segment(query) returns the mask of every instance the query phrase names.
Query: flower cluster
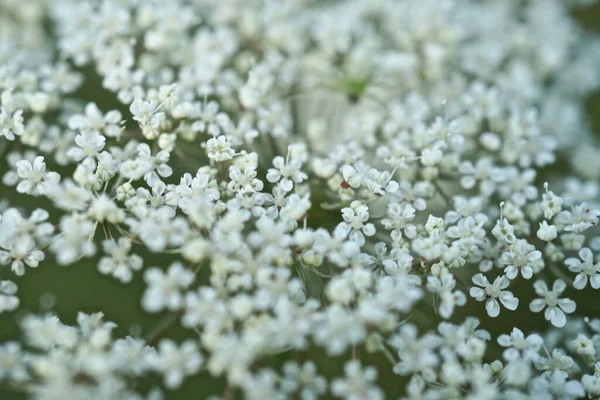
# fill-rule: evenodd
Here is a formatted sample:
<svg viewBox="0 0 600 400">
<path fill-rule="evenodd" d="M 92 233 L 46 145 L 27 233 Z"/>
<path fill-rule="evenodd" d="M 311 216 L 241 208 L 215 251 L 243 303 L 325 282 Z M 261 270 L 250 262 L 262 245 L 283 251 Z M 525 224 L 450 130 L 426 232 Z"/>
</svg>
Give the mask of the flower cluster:
<svg viewBox="0 0 600 400">
<path fill-rule="evenodd" d="M 91 265 L 116 283 L 144 285 L 139 302 L 144 312 L 166 318 L 151 330 L 116 336 L 117 325 L 103 320 L 104 313 L 69 315 L 20 310 L 21 339 L 0 337 L 0 384 L 40 399 L 161 399 L 166 391 L 209 379 L 220 386 L 219 398 L 277 399 L 334 397 L 348 399 L 571 399 L 600 397 L 600 322 L 579 299 L 582 294 L 594 302 L 600 288 L 600 241 L 595 229 L 600 217 L 600 147 L 589 126 L 584 109 L 584 98 L 600 87 L 600 40 L 572 19 L 572 7 L 586 7 L 594 1 L 322 0 L 159 0 L 155 1 L 5 0 L 0 5 L 0 312 L 4 316 L 20 306 L 18 285 L 37 273 L 31 269 Z M 136 382 L 149 376 L 153 387 L 140 389 Z"/>
</svg>

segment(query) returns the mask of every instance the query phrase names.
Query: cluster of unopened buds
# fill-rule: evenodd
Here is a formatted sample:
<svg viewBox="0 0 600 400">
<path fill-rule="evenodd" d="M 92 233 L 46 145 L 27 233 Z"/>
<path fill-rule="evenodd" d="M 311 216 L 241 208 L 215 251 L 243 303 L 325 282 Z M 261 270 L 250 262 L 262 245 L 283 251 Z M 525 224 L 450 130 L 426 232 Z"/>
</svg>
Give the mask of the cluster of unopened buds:
<svg viewBox="0 0 600 400">
<path fill-rule="evenodd" d="M 594 0 L 335 0 L 1 0 L 0 5 L 0 381 L 0 399 L 20 392 L 33 399 L 141 399 L 184 398 L 311 399 L 335 397 L 354 400 L 403 399 L 533 400 L 600 398 L 600 319 L 595 305 L 600 295 L 600 145 L 585 111 L 585 99 L 600 87 L 600 39 L 580 25 L 572 14 L 593 6 Z M 67 280 L 74 293 L 94 292 L 96 303 L 62 305 L 78 297 L 52 289 L 52 279 Z M 93 270 L 93 279 L 77 281 L 81 269 Z"/>
</svg>

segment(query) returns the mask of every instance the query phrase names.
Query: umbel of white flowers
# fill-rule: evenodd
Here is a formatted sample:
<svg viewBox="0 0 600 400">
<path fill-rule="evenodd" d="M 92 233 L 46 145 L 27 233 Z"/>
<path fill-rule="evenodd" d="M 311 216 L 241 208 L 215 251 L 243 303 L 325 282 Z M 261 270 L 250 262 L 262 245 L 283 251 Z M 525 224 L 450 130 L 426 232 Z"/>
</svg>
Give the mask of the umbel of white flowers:
<svg viewBox="0 0 600 400">
<path fill-rule="evenodd" d="M 0 391 L 19 391 L 34 399 L 159 399 L 184 384 L 201 389 L 210 381 L 214 399 L 386 399 L 575 399 L 600 397 L 600 320 L 589 314 L 600 297 L 600 237 L 594 228 L 600 215 L 600 146 L 590 129 L 583 102 L 600 84 L 600 40 L 572 19 L 573 8 L 589 6 L 593 1 L 359 0 L 325 1 L 311 0 L 2 0 L 0 8 L 0 312 L 8 319 L 20 303 L 18 284 L 36 276 L 32 268 L 93 267 L 123 284 L 143 280 L 145 289 L 139 301 L 144 312 L 166 316 L 156 328 L 123 336 L 103 313 L 78 313 L 76 325 L 62 323 L 76 316 L 20 309 L 20 338 L 0 336 Z M 152 389 L 135 384 L 148 376 Z"/>
</svg>

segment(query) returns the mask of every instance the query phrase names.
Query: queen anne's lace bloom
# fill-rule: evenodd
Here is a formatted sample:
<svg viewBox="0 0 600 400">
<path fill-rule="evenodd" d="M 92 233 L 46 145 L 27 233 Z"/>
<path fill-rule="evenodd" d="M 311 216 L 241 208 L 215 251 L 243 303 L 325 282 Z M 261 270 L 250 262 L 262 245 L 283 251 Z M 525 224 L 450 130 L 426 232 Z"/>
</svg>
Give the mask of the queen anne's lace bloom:
<svg viewBox="0 0 600 400">
<path fill-rule="evenodd" d="M 171 389 L 179 387 L 182 383 L 185 376 L 195 374 L 199 369 L 203 360 L 197 349 L 197 345 L 191 341 L 186 341 L 178 348 L 174 342 L 165 338 L 159 343 L 157 352 L 149 352 L 147 358 L 147 362 L 149 366 L 164 375 L 164 382 L 165 386 Z"/>
<path fill-rule="evenodd" d="M 13 99 L 12 90 L 3 90 L 0 95 L 0 134 L 8 140 L 12 141 L 15 140 L 15 136 L 22 136 L 24 129 L 23 109 L 15 109 L 16 104 Z"/>
<path fill-rule="evenodd" d="M 526 337 L 525 337 L 523 332 L 517 328 L 514 327 L 510 335 L 504 334 L 500 335 L 497 340 L 500 345 L 507 348 L 503 353 L 504 358 L 509 362 L 521 359 L 528 361 L 536 361 L 539 357 L 539 351 L 543 344 L 543 338 L 537 334 L 532 334 Z"/>
<path fill-rule="evenodd" d="M 593 318 L 600 282 L 600 242 L 596 229 L 600 216 L 600 149 L 585 111 L 587 102 L 600 87 L 600 40 L 574 19 L 596 0 L 410 0 L 268 1 L 2 0 L 0 6 L 0 311 L 8 319 L 20 305 L 20 335 L 0 337 L 0 392 L 17 390 L 34 399 L 152 399 L 183 396 L 180 388 L 198 398 L 303 399 L 334 397 L 349 399 L 558 399 L 597 398 L 600 394 L 600 320 Z M 72 312 L 93 305 L 110 316 Z"/>
<path fill-rule="evenodd" d="M 535 293 L 542 298 L 535 299 L 530 304 L 530 310 L 533 312 L 539 312 L 545 309 L 544 316 L 546 320 L 551 322 L 555 327 L 563 327 L 566 323 L 566 315 L 574 312 L 576 308 L 575 302 L 569 299 L 560 299 L 559 296 L 563 293 L 566 288 L 565 282 L 561 280 L 557 280 L 553 283 L 552 290 L 549 290 L 544 281 L 536 281 L 534 284 Z"/>
<path fill-rule="evenodd" d="M 470 291 L 470 295 L 479 301 L 486 301 L 485 307 L 487 312 L 490 317 L 498 317 L 500 310 L 499 302 L 508 309 L 514 311 L 517 307 L 519 302 L 510 291 L 503 290 L 509 287 L 509 281 L 506 276 L 497 277 L 491 285 L 486 277 L 480 273 L 473 276 L 472 280 L 476 287 L 472 287 Z"/>
<path fill-rule="evenodd" d="M 8 311 L 14 311 L 18 306 L 20 301 L 16 295 L 18 289 L 16 284 L 11 281 L 0 281 L 0 313 Z"/>
<path fill-rule="evenodd" d="M 565 264 L 568 266 L 570 271 L 578 274 L 573 282 L 573 286 L 577 289 L 581 289 L 585 288 L 589 280 L 590 286 L 594 289 L 600 288 L 600 262 L 595 262 L 593 252 L 588 248 L 583 248 L 579 250 L 578 254 L 581 259 L 575 258 L 569 258 L 565 260 Z"/>
<path fill-rule="evenodd" d="M 190 286 L 193 281 L 194 277 L 193 273 L 183 268 L 182 264 L 176 263 L 170 266 L 166 274 L 157 268 L 151 268 L 145 271 L 144 279 L 148 283 L 148 287 L 142 298 L 142 305 L 144 309 L 150 312 L 157 312 L 165 308 L 171 310 L 177 310 L 181 308 L 183 304 L 183 297 L 180 291 Z"/>
<path fill-rule="evenodd" d="M 540 251 L 536 250 L 534 246 L 530 244 L 525 240 L 521 239 L 511 244 L 508 251 L 503 253 L 500 257 L 499 262 L 501 264 L 508 265 L 504 270 L 507 278 L 512 279 L 516 279 L 519 269 L 523 278 L 530 279 L 533 275 L 534 269 L 539 269 L 540 267 L 538 260 L 540 260 L 542 255 Z"/>
<path fill-rule="evenodd" d="M 140 270 L 143 264 L 143 259 L 139 256 L 134 254 L 130 255 L 128 253 L 130 250 L 132 245 L 130 240 L 122 236 L 118 241 L 110 240 L 103 241 L 103 250 L 111 257 L 105 257 L 100 260 L 98 266 L 98 270 L 105 274 L 110 274 L 124 283 L 130 282 L 132 278 L 132 271 Z"/>
<path fill-rule="evenodd" d="M 31 162 L 26 160 L 22 160 L 16 163 L 17 174 L 20 180 L 17 186 L 17 192 L 35 195 L 43 195 L 48 194 L 51 190 L 60 180 L 60 176 L 57 172 L 46 171 L 46 164 L 44 161 L 44 157 L 38 156 Z"/>
<path fill-rule="evenodd" d="M 338 378 L 332 382 L 332 391 L 335 396 L 350 399 L 372 399 L 376 400 L 384 398 L 383 392 L 372 383 L 377 377 L 377 370 L 373 367 L 366 367 L 363 371 L 359 362 L 354 359 L 346 364 L 344 368 L 345 372 L 345 379 Z"/>
</svg>

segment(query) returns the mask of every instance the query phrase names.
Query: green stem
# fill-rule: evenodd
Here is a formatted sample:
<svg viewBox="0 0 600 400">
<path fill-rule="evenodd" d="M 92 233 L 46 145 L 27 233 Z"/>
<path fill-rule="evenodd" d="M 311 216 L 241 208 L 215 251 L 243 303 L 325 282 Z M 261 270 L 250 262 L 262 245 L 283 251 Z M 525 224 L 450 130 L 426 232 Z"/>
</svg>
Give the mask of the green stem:
<svg viewBox="0 0 600 400">
<path fill-rule="evenodd" d="M 377 346 L 378 348 L 383 354 L 386 358 L 391 364 L 393 366 L 397 364 L 397 362 L 395 358 L 388 348 L 385 345 L 382 340 L 381 336 L 377 333 L 375 336 L 377 340 Z"/>
<path fill-rule="evenodd" d="M 147 344 L 151 344 L 153 342 L 165 331 L 182 316 L 183 312 L 182 310 L 173 313 L 168 315 L 157 325 L 146 335 L 145 340 Z"/>
<path fill-rule="evenodd" d="M 434 184 L 435 187 L 440 195 L 445 201 L 448 205 L 452 204 L 450 197 L 446 194 L 445 193 L 438 182 L 436 181 Z"/>
</svg>

